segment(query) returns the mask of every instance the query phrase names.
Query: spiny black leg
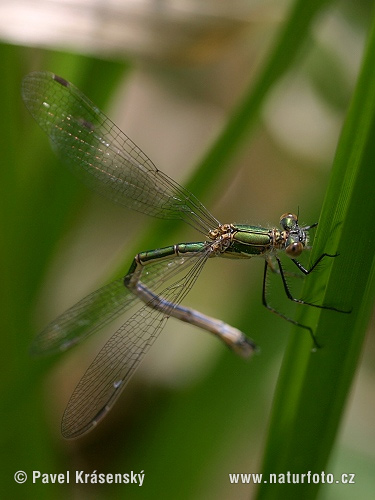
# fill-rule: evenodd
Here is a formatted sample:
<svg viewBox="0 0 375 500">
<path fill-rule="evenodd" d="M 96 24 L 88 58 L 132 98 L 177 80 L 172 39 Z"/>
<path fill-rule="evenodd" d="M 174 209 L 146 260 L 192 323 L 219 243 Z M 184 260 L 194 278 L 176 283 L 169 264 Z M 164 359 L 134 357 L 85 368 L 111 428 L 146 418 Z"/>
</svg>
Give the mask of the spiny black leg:
<svg viewBox="0 0 375 500">
<path fill-rule="evenodd" d="M 277 260 L 285 292 L 289 300 L 290 300 L 296 303 L 308 305 L 314 307 L 321 309 L 330 310 L 338 312 L 348 313 L 351 311 L 344 311 L 331 306 L 320 305 L 308 302 L 301 299 L 294 298 L 291 293 L 287 284 L 281 262 L 276 255 L 276 260 Z M 327 254 L 323 254 L 315 263 L 310 270 L 304 274 L 309 274 L 316 266 L 320 262 L 324 256 L 328 256 L 332 257 L 332 255 Z M 295 264 L 302 270 L 301 268 L 305 269 L 299 262 L 292 259 Z"/>
<path fill-rule="evenodd" d="M 339 254 L 337 253 L 333 255 L 331 254 L 324 253 L 319 257 L 309 270 L 306 269 L 300 262 L 295 259 L 291 259 L 294 264 L 300 269 L 300 271 L 306 275 L 310 274 L 316 267 L 321 261 L 324 257 L 329 257 L 333 258 L 338 256 Z"/>
<path fill-rule="evenodd" d="M 270 266 L 267 260 L 265 260 L 265 264 L 263 280 L 262 301 L 263 304 L 267 309 L 276 314 L 280 317 L 297 326 L 303 328 L 308 331 L 313 341 L 316 348 L 321 348 L 317 342 L 314 334 L 311 328 L 296 321 L 292 319 L 281 313 L 272 307 L 267 303 L 266 294 L 266 289 L 267 271 Z M 290 299 L 300 303 L 305 303 L 293 298 L 287 286 L 283 270 L 280 262 L 278 258 L 276 257 L 283 282 L 285 291 Z"/>
<path fill-rule="evenodd" d="M 284 273 L 279 260 L 276 256 L 284 285 L 284 288 L 289 299 L 295 302 L 304 304 L 323 309 L 335 311 L 337 312 L 349 314 L 352 310 L 344 310 L 331 306 L 319 305 L 303 301 L 303 300 L 293 298 L 289 290 L 285 280 Z M 335 255 L 324 253 L 319 257 L 308 271 L 300 262 L 295 259 L 291 259 L 294 264 L 306 275 L 310 274 L 316 267 L 321 261 L 325 257 L 329 257 L 333 258 L 338 256 L 340 254 L 336 253 Z"/>
</svg>

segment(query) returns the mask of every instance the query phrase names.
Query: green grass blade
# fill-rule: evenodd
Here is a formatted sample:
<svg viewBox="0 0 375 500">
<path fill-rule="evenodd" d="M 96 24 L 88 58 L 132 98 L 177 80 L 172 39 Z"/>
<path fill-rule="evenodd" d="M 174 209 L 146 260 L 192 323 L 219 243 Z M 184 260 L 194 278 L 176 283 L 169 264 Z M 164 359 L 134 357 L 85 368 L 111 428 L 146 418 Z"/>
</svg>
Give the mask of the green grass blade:
<svg viewBox="0 0 375 500">
<path fill-rule="evenodd" d="M 315 297 L 325 288 L 324 295 L 320 293 L 323 303 L 345 309 L 352 309 L 351 314 L 306 309 L 300 319 L 304 323 L 318 322 L 315 331 L 322 348 L 315 352 L 311 352 L 311 340 L 298 331 L 294 333 L 284 359 L 275 399 L 263 470 L 263 474 L 292 472 L 301 473 L 311 472 L 320 474 L 325 471 L 340 423 L 356 368 L 375 299 L 375 234 L 372 228 L 375 211 L 375 171 L 373 165 L 375 154 L 375 69 L 373 61 L 375 50 L 375 24 L 373 24 L 356 89 L 340 139 L 314 245 L 312 261 L 324 252 L 332 253 L 339 252 L 339 256 L 321 266 L 320 271 L 311 275 L 307 280 L 304 296 Z M 281 484 L 277 485 L 263 484 L 259 490 L 257 499 L 281 497 L 310 499 L 315 498 L 320 485 L 304 483 L 298 486 Z"/>
</svg>

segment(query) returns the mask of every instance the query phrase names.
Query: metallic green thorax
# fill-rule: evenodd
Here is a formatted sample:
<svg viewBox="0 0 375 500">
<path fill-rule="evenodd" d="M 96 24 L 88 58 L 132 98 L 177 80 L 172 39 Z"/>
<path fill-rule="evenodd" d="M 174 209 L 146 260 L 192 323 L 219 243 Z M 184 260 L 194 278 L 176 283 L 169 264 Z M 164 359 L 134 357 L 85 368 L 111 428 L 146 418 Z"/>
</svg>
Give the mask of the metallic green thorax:
<svg viewBox="0 0 375 500">
<path fill-rule="evenodd" d="M 243 225 L 231 225 L 231 243 L 222 255 L 232 258 L 248 258 L 252 256 L 259 256 L 269 252 L 274 248 L 275 229 L 269 229 L 255 226 Z"/>
</svg>

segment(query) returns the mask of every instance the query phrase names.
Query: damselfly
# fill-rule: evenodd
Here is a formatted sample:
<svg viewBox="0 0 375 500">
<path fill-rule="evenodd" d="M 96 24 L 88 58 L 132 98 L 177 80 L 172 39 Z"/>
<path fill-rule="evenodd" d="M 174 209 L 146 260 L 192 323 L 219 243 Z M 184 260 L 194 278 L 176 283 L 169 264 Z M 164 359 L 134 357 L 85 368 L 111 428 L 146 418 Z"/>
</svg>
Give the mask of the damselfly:
<svg viewBox="0 0 375 500">
<path fill-rule="evenodd" d="M 62 419 L 62 434 L 68 438 L 76 437 L 89 430 L 102 419 L 113 405 L 143 357 L 171 316 L 213 333 L 236 353 L 247 359 L 257 346 L 239 330 L 219 320 L 212 318 L 180 304 L 195 282 L 207 260 L 212 257 L 249 258 L 260 256 L 265 260 L 262 301 L 266 307 L 292 323 L 308 330 L 316 344 L 312 329 L 289 318 L 272 308 L 266 301 L 266 277 L 270 269 L 279 273 L 287 298 L 295 302 L 332 310 L 338 309 L 309 303 L 292 297 L 278 253 L 283 250 L 303 274 L 308 275 L 324 257 L 335 257 L 329 254 L 322 254 L 308 270 L 297 259 L 307 245 L 309 230 L 318 224 L 301 227 L 295 214 L 287 213 L 280 217 L 281 229 L 235 224 L 221 224 L 191 193 L 155 167 L 151 160 L 111 121 L 71 83 L 49 72 L 33 72 L 24 79 L 22 88 L 24 102 L 33 116 L 49 137 L 53 148 L 61 159 L 87 184 L 95 190 L 121 205 L 158 218 L 183 220 L 205 236 L 203 241 L 177 244 L 136 254 L 127 275 L 105 286 L 83 299 L 51 323 L 35 338 L 32 349 L 35 353 L 52 353 L 68 349 L 122 314 L 139 298 L 144 304 L 135 314 L 114 333 L 95 358 L 72 394 Z M 175 281 L 169 286 L 164 285 L 174 277 Z"/>
</svg>

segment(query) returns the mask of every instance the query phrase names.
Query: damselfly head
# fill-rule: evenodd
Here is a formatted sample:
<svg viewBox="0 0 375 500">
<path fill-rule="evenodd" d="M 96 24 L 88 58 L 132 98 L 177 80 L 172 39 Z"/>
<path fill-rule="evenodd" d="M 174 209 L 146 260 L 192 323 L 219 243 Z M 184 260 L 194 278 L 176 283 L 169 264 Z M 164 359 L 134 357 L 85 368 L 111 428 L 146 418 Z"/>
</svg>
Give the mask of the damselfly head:
<svg viewBox="0 0 375 500">
<path fill-rule="evenodd" d="M 291 258 L 295 258 L 299 256 L 302 252 L 307 242 L 307 235 L 304 229 L 298 225 L 298 217 L 294 214 L 290 213 L 286 213 L 281 216 L 280 221 L 280 226 L 284 229 L 285 239 L 285 251 L 287 255 Z"/>
</svg>

